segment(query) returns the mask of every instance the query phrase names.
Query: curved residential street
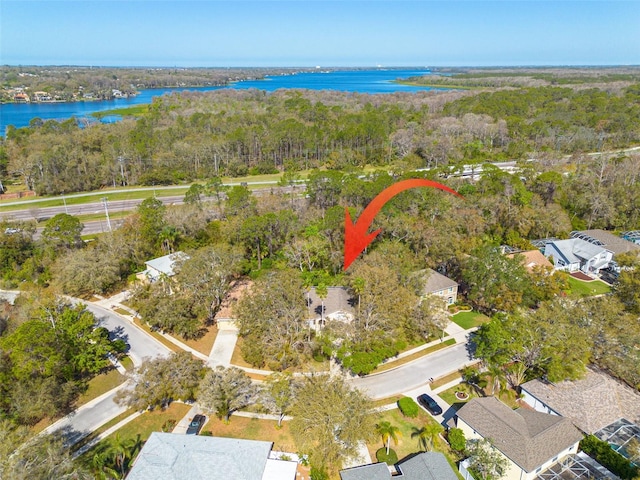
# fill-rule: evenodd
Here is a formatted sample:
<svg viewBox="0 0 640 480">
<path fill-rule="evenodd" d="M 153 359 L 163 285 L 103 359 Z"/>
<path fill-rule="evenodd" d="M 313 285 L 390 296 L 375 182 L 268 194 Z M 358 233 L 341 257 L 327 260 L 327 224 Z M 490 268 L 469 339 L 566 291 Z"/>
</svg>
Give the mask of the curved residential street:
<svg viewBox="0 0 640 480">
<path fill-rule="evenodd" d="M 452 323 L 446 331 L 460 343 L 432 353 L 387 371 L 365 377 L 353 377 L 348 380 L 353 386 L 363 390 L 374 400 L 429 388 L 429 379 L 444 376 L 474 362 L 469 351 L 467 333 Z M 144 331 L 108 308 L 118 306 L 124 295 L 119 294 L 114 297 L 93 303 L 88 303 L 78 299 L 68 297 L 73 303 L 85 303 L 88 310 L 94 313 L 100 325 L 106 327 L 115 337 L 124 339 L 129 346 L 128 354 L 136 367 L 146 358 L 168 356 L 171 352 L 168 348 Z M 115 404 L 114 399 L 117 392 L 127 385 L 123 384 L 84 405 L 47 428 L 42 433 L 59 432 L 63 434 L 68 445 L 72 445 L 107 422 L 124 412 L 128 408 Z M 230 358 L 236 338 L 237 331 L 228 331 L 226 336 L 221 334 L 213 348 L 209 360 L 210 365 L 229 364 Z M 0 292 L 0 296 L 13 297 L 17 292 Z"/>
<path fill-rule="evenodd" d="M 374 400 L 407 392 L 429 383 L 429 378 L 436 378 L 458 370 L 472 362 L 468 350 L 468 343 L 465 342 L 437 351 L 394 369 L 365 377 L 357 377 L 350 380 L 352 385 L 366 392 Z"/>
<path fill-rule="evenodd" d="M 127 407 L 118 405 L 114 400 L 116 393 L 126 385 L 124 384 L 85 404 L 56 422 L 44 430 L 43 433 L 59 432 L 63 434 L 68 445 L 72 445 L 104 424 L 127 410 Z M 86 304 L 88 310 L 92 312 L 98 320 L 100 326 L 105 326 L 115 337 L 124 339 L 129 345 L 128 354 L 136 367 L 146 358 L 170 355 L 170 350 L 145 332 L 117 314 L 96 304 L 83 302 L 79 299 L 71 299 L 75 302 Z"/>
</svg>

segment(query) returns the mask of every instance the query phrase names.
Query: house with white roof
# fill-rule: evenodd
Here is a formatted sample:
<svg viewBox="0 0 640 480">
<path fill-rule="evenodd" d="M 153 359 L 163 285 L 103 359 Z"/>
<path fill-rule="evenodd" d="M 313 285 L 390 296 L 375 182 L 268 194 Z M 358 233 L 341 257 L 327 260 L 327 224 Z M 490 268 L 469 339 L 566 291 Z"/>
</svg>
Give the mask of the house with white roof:
<svg viewBox="0 0 640 480">
<path fill-rule="evenodd" d="M 174 253 L 153 259 L 144 263 L 147 267 L 145 271 L 136 274 L 137 280 L 146 281 L 152 283 L 157 281 L 162 278 L 170 278 L 175 274 L 174 269 L 177 261 L 190 259 L 188 258 L 190 257 L 183 252 L 179 251 Z"/>
<path fill-rule="evenodd" d="M 278 454 L 272 451 L 273 442 L 226 438 L 153 432 L 139 453 L 126 480 L 209 480 L 214 479 L 237 480 L 296 480 L 297 462 L 279 459 Z"/>
<path fill-rule="evenodd" d="M 587 274 L 597 274 L 600 270 L 608 267 L 613 258 L 613 252 L 602 246 L 594 244 L 580 238 L 572 238 L 565 240 L 553 240 L 545 244 L 544 249 L 544 256 L 550 259 L 553 263 L 556 270 L 563 270 L 571 273 L 581 271 Z"/>
</svg>

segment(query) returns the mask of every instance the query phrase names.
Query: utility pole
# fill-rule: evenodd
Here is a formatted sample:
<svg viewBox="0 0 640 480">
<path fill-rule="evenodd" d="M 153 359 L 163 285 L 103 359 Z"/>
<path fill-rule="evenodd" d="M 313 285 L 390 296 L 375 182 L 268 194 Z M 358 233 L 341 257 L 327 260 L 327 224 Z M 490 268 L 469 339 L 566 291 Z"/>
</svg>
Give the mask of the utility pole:
<svg viewBox="0 0 640 480">
<path fill-rule="evenodd" d="M 65 210 L 65 212 L 68 216 L 68 210 L 66 202 L 66 197 L 65 199 L 64 191 L 62 191 L 62 197 Z"/>
<path fill-rule="evenodd" d="M 110 232 L 112 231 L 112 227 L 110 221 L 108 209 L 108 205 L 107 204 L 108 200 L 106 197 L 102 197 L 101 199 L 104 205 L 105 209 L 107 225 Z"/>
</svg>

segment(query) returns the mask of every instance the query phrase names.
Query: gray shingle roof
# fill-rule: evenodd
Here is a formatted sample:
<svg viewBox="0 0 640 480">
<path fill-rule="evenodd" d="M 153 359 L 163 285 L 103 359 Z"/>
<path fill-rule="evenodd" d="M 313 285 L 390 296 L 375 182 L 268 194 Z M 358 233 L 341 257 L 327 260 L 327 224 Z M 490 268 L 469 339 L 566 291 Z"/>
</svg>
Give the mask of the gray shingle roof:
<svg viewBox="0 0 640 480">
<path fill-rule="evenodd" d="M 449 288 L 458 286 L 458 283 L 451 279 L 431 269 L 427 269 L 419 273 L 423 276 L 424 283 L 425 281 L 423 290 L 424 294 L 429 294 L 437 292 Z"/>
<path fill-rule="evenodd" d="M 139 454 L 126 480 L 209 480 L 213 478 L 223 478 L 227 480 L 261 480 L 263 475 L 269 454 L 272 448 L 271 442 L 215 437 L 198 436 L 153 432 Z"/>
<path fill-rule="evenodd" d="M 336 312 L 344 312 L 350 314 L 354 314 L 354 307 L 351 305 L 357 303 L 357 299 L 352 299 L 352 297 L 347 289 L 343 287 L 327 287 L 327 295 L 324 301 L 325 315 L 330 315 Z M 309 299 L 311 302 L 309 309 L 312 318 L 319 318 L 322 304 L 322 299 L 318 296 L 314 287 L 310 289 L 309 295 L 305 294 L 305 300 Z"/>
<path fill-rule="evenodd" d="M 438 452 L 423 452 L 408 459 L 401 462 L 399 467 L 403 475 L 402 477 L 395 477 L 405 480 L 457 480 L 457 476 L 454 472 L 443 454 Z"/>
<path fill-rule="evenodd" d="M 573 425 L 570 419 L 523 408 L 513 410 L 494 397 L 475 398 L 463 406 L 457 413 L 458 417 L 484 438 L 491 440 L 496 448 L 517 465 L 527 472 L 532 471 L 579 441 L 583 436 Z"/>
<path fill-rule="evenodd" d="M 454 472 L 442 453 L 436 452 L 422 452 L 398 463 L 397 466 L 401 474 L 392 476 L 386 464 L 380 463 L 365 465 L 340 471 L 341 480 L 390 480 L 393 478 L 400 480 L 457 480 L 457 476 Z"/>
<path fill-rule="evenodd" d="M 553 384 L 547 383 L 537 379 L 524 383 L 521 388 L 526 391 L 560 415 L 570 418 L 578 428 L 587 433 L 593 433 L 623 417 L 640 424 L 640 395 L 605 374 L 589 370 L 583 379 L 575 381 L 564 381 Z"/>
<path fill-rule="evenodd" d="M 376 463 L 374 464 L 364 465 L 340 471 L 341 480 L 391 480 L 391 474 L 386 464 L 384 463 Z"/>
<path fill-rule="evenodd" d="M 598 229 L 591 230 L 571 232 L 572 236 L 576 235 L 590 242 L 589 238 L 601 243 L 605 247 L 616 255 L 632 251 L 636 251 L 640 250 L 640 245 L 637 245 L 629 241 L 604 230 Z"/>
</svg>

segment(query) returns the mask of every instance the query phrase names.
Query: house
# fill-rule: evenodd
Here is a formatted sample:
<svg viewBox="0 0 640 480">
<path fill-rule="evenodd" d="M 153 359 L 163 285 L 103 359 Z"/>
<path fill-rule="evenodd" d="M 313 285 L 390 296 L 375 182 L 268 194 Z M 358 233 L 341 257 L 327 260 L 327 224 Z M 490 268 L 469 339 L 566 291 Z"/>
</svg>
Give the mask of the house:
<svg viewBox="0 0 640 480">
<path fill-rule="evenodd" d="M 587 274 L 597 274 L 600 270 L 608 267 L 613 257 L 613 252 L 601 246 L 589 242 L 580 238 L 573 238 L 565 240 L 557 240 L 546 243 L 544 249 L 544 256 L 550 259 L 553 263 L 556 270 L 563 270 L 571 273 L 581 271 Z"/>
<path fill-rule="evenodd" d="M 575 426 L 587 434 L 593 434 L 620 419 L 625 418 L 640 425 L 640 395 L 632 389 L 616 381 L 608 375 L 588 369 L 585 377 L 579 380 L 552 383 L 537 379 L 526 382 L 521 387 L 524 401 L 537 411 L 569 418 Z"/>
<path fill-rule="evenodd" d="M 573 425 L 569 419 L 526 408 L 512 409 L 494 397 L 473 398 L 457 412 L 457 427 L 462 429 L 467 439 L 486 439 L 491 441 L 493 445 L 509 462 L 503 478 L 507 480 L 532 480 L 566 456 L 577 453 L 578 445 L 583 436 Z M 460 470 L 464 477 L 469 461 L 461 463 Z"/>
<path fill-rule="evenodd" d="M 427 269 L 419 272 L 420 275 L 424 284 L 422 291 L 423 296 L 430 295 L 435 295 L 444 298 L 448 306 L 457 302 L 458 283 L 451 279 L 431 269 Z"/>
<path fill-rule="evenodd" d="M 313 287 L 305 293 L 305 298 L 309 314 L 309 318 L 313 320 L 313 325 L 319 324 L 320 319 L 346 322 L 350 322 L 355 314 L 354 305 L 357 305 L 357 297 L 355 300 L 346 287 L 328 287 L 326 297 L 322 298 L 318 295 L 315 287 Z"/>
<path fill-rule="evenodd" d="M 228 438 L 153 432 L 139 453 L 126 480 L 208 480 L 218 478 L 228 480 L 292 480 L 296 479 L 297 462 L 278 459 L 278 454 L 272 451 L 273 444 L 269 442 Z"/>
<path fill-rule="evenodd" d="M 51 101 L 52 97 L 46 92 L 42 91 L 37 91 L 35 92 L 34 93 L 34 101 L 39 102 L 44 102 Z"/>
<path fill-rule="evenodd" d="M 573 231 L 570 233 L 570 237 L 575 238 L 579 238 L 607 249 L 613 253 L 614 257 L 621 254 L 627 253 L 631 251 L 640 252 L 640 245 L 628 240 L 623 237 L 622 238 L 604 230 L 598 229 L 592 229 L 594 230 L 577 231 Z"/>
<path fill-rule="evenodd" d="M 144 271 L 136 274 L 137 279 L 143 281 L 147 281 L 151 283 L 155 282 L 162 278 L 168 277 L 169 278 L 175 275 L 174 268 L 178 260 L 186 260 L 190 258 L 183 252 L 179 251 L 174 253 L 153 259 L 144 263 L 148 268 Z"/>
<path fill-rule="evenodd" d="M 527 269 L 530 273 L 535 267 L 542 268 L 548 268 L 552 269 L 553 265 L 539 250 L 535 249 L 536 250 L 531 250 L 508 254 L 507 257 L 512 258 L 517 258 L 518 255 L 522 257 L 522 261 Z"/>
<path fill-rule="evenodd" d="M 360 466 L 340 471 L 340 476 L 341 480 L 389 480 L 393 479 L 402 480 L 455 480 L 458 478 L 442 453 L 436 452 L 423 452 L 407 458 L 395 465 L 395 472 L 392 474 L 389 467 L 384 463 L 379 463 Z"/>
<path fill-rule="evenodd" d="M 640 230 L 636 230 L 632 231 L 628 231 L 621 233 L 621 237 L 625 240 L 633 243 L 640 246 Z"/>
<path fill-rule="evenodd" d="M 14 101 L 20 103 L 26 103 L 30 102 L 30 98 L 29 97 L 26 93 L 22 92 L 21 92 L 14 94 Z"/>
</svg>

